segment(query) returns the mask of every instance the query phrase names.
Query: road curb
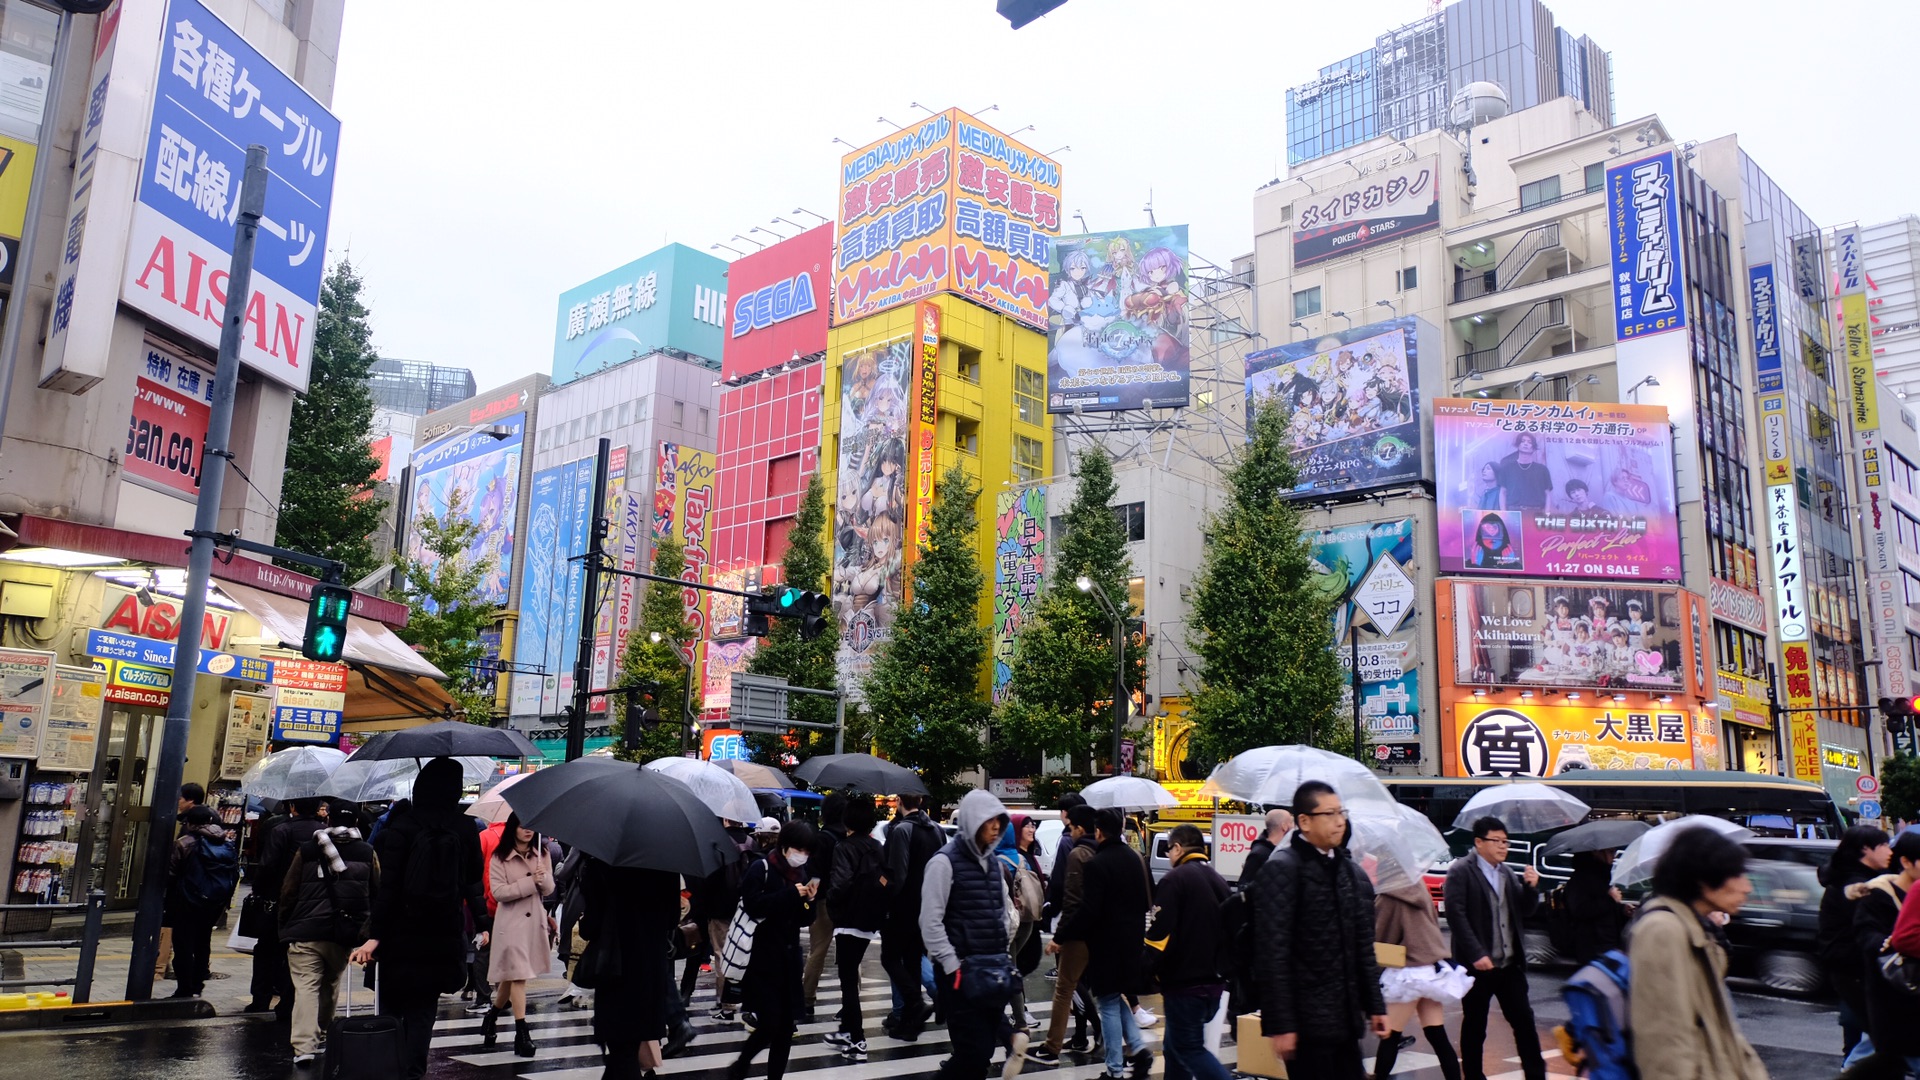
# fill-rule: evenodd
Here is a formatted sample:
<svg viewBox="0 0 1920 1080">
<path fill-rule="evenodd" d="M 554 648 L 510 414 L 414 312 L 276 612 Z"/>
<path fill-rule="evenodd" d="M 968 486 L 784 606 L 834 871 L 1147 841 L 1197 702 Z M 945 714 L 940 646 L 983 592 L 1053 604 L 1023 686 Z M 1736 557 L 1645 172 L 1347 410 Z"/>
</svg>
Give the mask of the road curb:
<svg viewBox="0 0 1920 1080">
<path fill-rule="evenodd" d="M 212 1003 L 196 998 L 161 998 L 142 1002 L 118 1001 L 12 1010 L 0 1012 L 0 1033 L 85 1026 L 113 1025 L 205 1019 L 217 1016 Z"/>
</svg>

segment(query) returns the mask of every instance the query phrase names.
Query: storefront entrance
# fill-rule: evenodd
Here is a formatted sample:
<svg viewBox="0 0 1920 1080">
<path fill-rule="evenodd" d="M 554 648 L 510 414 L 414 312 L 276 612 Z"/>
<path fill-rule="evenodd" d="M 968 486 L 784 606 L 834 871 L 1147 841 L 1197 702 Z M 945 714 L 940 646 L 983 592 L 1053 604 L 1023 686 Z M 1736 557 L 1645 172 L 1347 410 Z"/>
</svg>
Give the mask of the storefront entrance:
<svg viewBox="0 0 1920 1080">
<path fill-rule="evenodd" d="M 109 910 L 131 909 L 137 902 L 149 833 L 150 810 L 155 772 L 149 764 L 157 761 L 165 717 L 159 710 L 110 703 L 94 775 L 99 781 L 90 793 L 88 806 L 94 825 L 87 857 L 95 885 L 105 891 Z"/>
</svg>

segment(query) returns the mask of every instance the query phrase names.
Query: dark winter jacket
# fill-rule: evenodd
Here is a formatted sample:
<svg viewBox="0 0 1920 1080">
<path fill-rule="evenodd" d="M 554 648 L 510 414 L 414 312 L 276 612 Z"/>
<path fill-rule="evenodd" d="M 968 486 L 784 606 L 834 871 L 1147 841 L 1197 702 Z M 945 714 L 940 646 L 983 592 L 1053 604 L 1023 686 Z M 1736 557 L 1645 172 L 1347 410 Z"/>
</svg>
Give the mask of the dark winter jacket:
<svg viewBox="0 0 1920 1080">
<path fill-rule="evenodd" d="M 1478 854 L 1470 853 L 1455 860 L 1446 873 L 1444 891 L 1445 909 L 1455 963 L 1471 968 L 1480 959 L 1490 957 L 1496 930 L 1495 895 L 1480 865 L 1482 860 Z M 1499 870 L 1508 906 L 1510 938 L 1506 949 L 1508 966 L 1525 965 L 1523 922 L 1539 907 L 1542 898 L 1537 886 L 1527 886 L 1509 867 L 1502 865 Z"/>
<path fill-rule="evenodd" d="M 1841 868 L 1833 881 L 1828 879 L 1826 867 L 1819 871 L 1824 890 L 1819 910 L 1816 952 L 1822 966 L 1830 975 L 1858 977 L 1863 971 L 1859 950 L 1855 946 L 1854 922 L 1858 901 L 1847 897 L 1848 887 L 1871 880 L 1880 873 L 1856 860 L 1851 866 Z"/>
<path fill-rule="evenodd" d="M 997 816 L 1005 825 L 1008 815 L 999 799 L 984 790 L 968 791 L 955 810 L 956 836 L 929 861 L 924 871 L 918 923 L 925 950 L 934 965 L 937 977 L 959 970 L 964 958 L 994 954 L 1009 955 L 1013 927 L 1010 923 L 1010 873 L 991 848 L 983 850 L 977 840 L 982 829 Z"/>
<path fill-rule="evenodd" d="M 1260 1008 L 1262 1034 L 1269 1036 L 1306 1032 L 1320 1038 L 1358 1039 L 1365 1029 L 1367 1017 L 1385 1014 L 1374 950 L 1373 888 L 1343 846 L 1327 857 L 1296 833 L 1286 847 L 1268 860 L 1251 887 L 1254 943 L 1254 996 Z"/>
<path fill-rule="evenodd" d="M 415 785 L 412 805 L 391 815 L 374 848 L 386 885 L 374 895 L 369 937 L 379 942 L 376 952 L 383 987 L 401 995 L 457 992 L 465 985 L 468 918 L 477 931 L 491 928 L 481 884 L 484 869 L 472 818 L 462 815 L 458 804 L 460 769 L 451 759 L 436 759 L 423 769 Z M 431 830 L 446 830 L 458 852 L 459 871 L 450 900 L 416 895 L 407 868 Z"/>
<path fill-rule="evenodd" d="M 280 940 L 288 942 L 331 942 L 351 948 L 366 940 L 372 901 L 378 890 L 379 870 L 373 848 L 352 828 L 320 829 L 298 850 L 284 880 L 277 909 Z"/>
<path fill-rule="evenodd" d="M 738 861 L 723 867 L 695 884 L 691 890 L 689 917 L 701 923 L 714 920 L 726 921 L 731 919 L 741 900 L 741 886 L 750 863 L 763 857 L 750 834 L 731 828 L 727 830 L 739 853 Z"/>
<path fill-rule="evenodd" d="M 1217 964 L 1225 933 L 1220 916 L 1220 907 L 1230 893 L 1230 888 L 1202 851 L 1188 854 L 1161 881 L 1154 894 L 1153 921 L 1146 934 L 1146 943 L 1158 957 L 1154 967 L 1164 993 L 1223 990 L 1226 981 Z"/>
<path fill-rule="evenodd" d="M 757 1015 L 762 1024 L 794 1026 L 803 1007 L 802 977 L 805 958 L 799 944 L 800 930 L 814 922 L 814 905 L 797 891 L 810 878 L 804 868 L 797 870 L 788 865 L 782 853 L 776 851 L 748 866 L 741 888 L 741 902 L 747 915 L 760 920 L 754 935 L 753 947 L 742 986 L 744 1007 Z"/>
<path fill-rule="evenodd" d="M 613 866 L 585 857 L 577 865 L 575 880 L 582 909 L 578 926 L 582 937 L 617 952 L 619 976 L 595 987 L 595 1034 L 603 1045 L 628 1042 L 635 1027 L 640 1041 L 662 1038 L 666 1034 L 667 1016 L 661 989 L 671 978 L 670 946 L 680 914 L 679 875 L 670 872 Z"/>
<path fill-rule="evenodd" d="M 884 852 L 890 902 L 890 918 L 916 921 L 920 910 L 926 864 L 945 843 L 944 834 L 923 811 L 916 811 L 889 825 Z"/>
<path fill-rule="evenodd" d="M 197 850 L 203 839 L 219 843 L 227 842 L 224 826 L 215 821 L 182 826 L 181 834 L 170 847 L 168 887 L 163 906 L 164 926 L 182 925 L 201 920 L 217 920 L 218 912 L 200 910 L 182 894 L 181 886 L 183 874 L 189 861 L 197 857 Z"/>
<path fill-rule="evenodd" d="M 1250 845 L 1237 885 L 1242 889 L 1249 888 L 1258 875 L 1259 870 L 1271 858 L 1276 846 L 1263 834 Z"/>
<path fill-rule="evenodd" d="M 1069 856 L 1072 851 L 1077 845 L 1070 828 L 1063 828 L 1052 863 L 1053 870 L 1047 879 L 1046 901 L 1049 908 L 1057 915 L 1063 910 L 1064 889 Z"/>
<path fill-rule="evenodd" d="M 825 899 L 834 927 L 878 933 L 887 918 L 887 889 L 879 882 L 883 874 L 883 850 L 879 842 L 868 834 L 849 834 L 835 844 Z"/>
<path fill-rule="evenodd" d="M 1151 902 L 1150 872 L 1138 853 L 1118 838 L 1099 843 L 1090 861 L 1085 865 L 1081 905 L 1063 921 L 1062 932 L 1068 940 L 1084 940 L 1090 953 L 1084 979 L 1095 995 L 1136 992 L 1143 980 L 1146 918 Z"/>
<path fill-rule="evenodd" d="M 310 840 L 313 834 L 325 827 L 325 823 L 312 816 L 282 818 L 266 835 L 261 854 L 259 875 L 254 884 L 254 891 L 264 900 L 276 903 L 287 873 L 299 848 Z"/>
<path fill-rule="evenodd" d="M 1920 1024 L 1914 1023 L 1914 999 L 1904 995 L 1877 972 L 1878 958 L 1896 923 L 1905 894 L 1900 888 L 1896 874 L 1887 874 L 1846 887 L 1847 897 L 1857 901 L 1854 910 L 1855 944 L 1861 958 L 1862 970 L 1873 977 L 1864 978 L 1867 1013 L 1867 1027 L 1877 1054 L 1902 1058 L 1920 1056 Z"/>
<path fill-rule="evenodd" d="M 1607 951 L 1621 947 L 1623 930 L 1628 920 L 1627 909 L 1611 895 L 1611 867 L 1592 853 L 1580 853 L 1573 856 L 1573 872 L 1566 884 L 1564 895 L 1574 948 L 1574 961 L 1581 963 L 1589 962 Z"/>
</svg>

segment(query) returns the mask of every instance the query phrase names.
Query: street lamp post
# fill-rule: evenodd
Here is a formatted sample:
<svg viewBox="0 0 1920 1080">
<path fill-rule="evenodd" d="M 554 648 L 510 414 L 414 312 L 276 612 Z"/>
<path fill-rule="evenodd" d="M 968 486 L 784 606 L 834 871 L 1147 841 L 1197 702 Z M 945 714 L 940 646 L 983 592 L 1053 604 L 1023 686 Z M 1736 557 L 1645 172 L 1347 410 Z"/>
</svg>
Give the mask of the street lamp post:
<svg viewBox="0 0 1920 1080">
<path fill-rule="evenodd" d="M 1112 767 L 1114 776 L 1120 775 L 1121 746 L 1125 714 L 1126 689 L 1125 682 L 1125 620 L 1097 582 L 1082 574 L 1075 582 L 1077 588 L 1094 596 L 1106 612 L 1112 617 L 1114 625 L 1114 647 L 1116 658 L 1116 669 L 1113 699 Z"/>
</svg>

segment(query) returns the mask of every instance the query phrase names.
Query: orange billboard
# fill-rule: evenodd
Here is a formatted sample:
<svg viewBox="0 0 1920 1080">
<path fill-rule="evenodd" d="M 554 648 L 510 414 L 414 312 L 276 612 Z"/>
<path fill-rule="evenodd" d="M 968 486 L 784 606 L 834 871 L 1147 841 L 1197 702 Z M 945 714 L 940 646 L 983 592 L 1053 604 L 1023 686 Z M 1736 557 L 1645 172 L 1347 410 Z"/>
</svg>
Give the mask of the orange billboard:
<svg viewBox="0 0 1920 1080">
<path fill-rule="evenodd" d="M 1049 260 L 1059 234 L 1061 175 L 1059 164 L 954 108 L 841 158 L 834 282 L 835 323 L 844 323 L 942 292 L 954 292 L 1041 329 L 1045 327 Z"/>
<path fill-rule="evenodd" d="M 1470 697 L 1452 704 L 1455 744 L 1451 774 L 1477 777 L 1500 776 L 1546 777 L 1577 770 L 1692 769 L 1696 758 L 1695 723 L 1687 711 L 1677 705 L 1643 704 L 1612 704 L 1590 707 L 1489 702 Z M 1700 756 L 1718 762 L 1718 739 L 1707 720 L 1699 745 Z"/>
</svg>

